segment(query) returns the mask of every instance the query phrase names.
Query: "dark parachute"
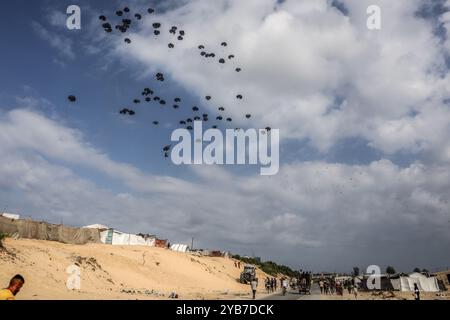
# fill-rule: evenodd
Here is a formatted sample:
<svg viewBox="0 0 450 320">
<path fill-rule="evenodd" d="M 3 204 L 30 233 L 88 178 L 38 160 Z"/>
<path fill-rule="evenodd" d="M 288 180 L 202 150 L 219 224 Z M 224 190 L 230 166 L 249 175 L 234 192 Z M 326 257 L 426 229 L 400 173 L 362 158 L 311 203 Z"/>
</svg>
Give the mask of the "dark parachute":
<svg viewBox="0 0 450 320">
<path fill-rule="evenodd" d="M 157 96 L 152 99 L 155 101 L 160 101 L 161 99 L 161 98 Z"/>
<path fill-rule="evenodd" d="M 158 30 L 154 30 L 154 35 L 158 36 L 159 34 L 160 36 L 160 31 Z"/>
<path fill-rule="evenodd" d="M 176 98 L 173 100 L 177 103 L 180 103 L 181 101 L 181 99 L 180 98 Z"/>
<path fill-rule="evenodd" d="M 195 112 L 198 112 L 199 110 L 199 108 L 195 106 L 191 109 Z"/>
<path fill-rule="evenodd" d="M 228 45 L 227 42 L 223 42 L 222 41 L 221 46 L 226 47 Z"/>
<path fill-rule="evenodd" d="M 219 63 L 224 64 L 225 64 L 225 59 L 221 58 L 219 61 Z"/>
<path fill-rule="evenodd" d="M 160 105 L 166 105 L 166 101 L 164 100 L 160 100 Z"/>
<path fill-rule="evenodd" d="M 235 56 L 233 55 L 229 55 L 228 58 L 230 60 L 235 58 Z"/>
<path fill-rule="evenodd" d="M 119 17 L 123 15 L 123 12 L 119 10 L 117 12 L 116 10 L 116 15 L 119 16 Z"/>
<path fill-rule="evenodd" d="M 185 31 L 184 30 L 180 30 L 179 32 L 180 36 L 185 36 Z"/>
<path fill-rule="evenodd" d="M 130 11 L 131 10 L 127 7 L 126 6 L 123 10 L 125 13 L 129 13 Z"/>
<path fill-rule="evenodd" d="M 201 117 L 197 116 L 195 118 L 194 116 L 194 121 L 200 121 L 201 119 Z"/>
<path fill-rule="evenodd" d="M 173 105 L 174 110 L 175 109 L 179 109 L 179 105 Z"/>
<path fill-rule="evenodd" d="M 198 48 L 200 50 L 204 50 L 205 48 L 205 46 L 203 45 L 199 45 Z"/>
<path fill-rule="evenodd" d="M 156 11 L 152 8 L 150 8 L 146 11 L 150 14 L 151 14 L 155 12 Z"/>
<path fill-rule="evenodd" d="M 222 112 L 226 110 L 225 109 L 224 107 L 219 107 L 218 110 Z"/>
<path fill-rule="evenodd" d="M 104 21 L 105 21 L 107 20 L 106 16 L 102 15 L 100 17 L 99 15 L 99 20 Z"/>
<path fill-rule="evenodd" d="M 127 114 L 131 116 L 135 115 L 135 111 L 125 108 L 119 111 L 121 112 L 118 112 L 122 115 L 127 115 Z"/>
<path fill-rule="evenodd" d="M 240 68 L 236 68 L 236 72 L 238 72 L 238 73 L 242 71 L 242 69 Z"/>
<path fill-rule="evenodd" d="M 77 99 L 76 96 L 72 95 L 69 95 L 68 98 L 69 101 L 72 102 L 76 102 Z"/>
<path fill-rule="evenodd" d="M 187 128 L 185 129 L 189 130 L 193 130 L 193 127 L 191 126 L 187 126 Z"/>
<path fill-rule="evenodd" d="M 247 114 L 246 117 L 248 119 L 252 118 L 251 117 L 251 114 Z"/>
<path fill-rule="evenodd" d="M 218 128 L 217 125 L 213 125 L 212 128 L 213 129 L 217 129 Z"/>
<path fill-rule="evenodd" d="M 147 102 L 151 102 L 151 98 L 149 97 L 148 97 L 144 100 Z"/>
<path fill-rule="evenodd" d="M 133 103 L 138 104 L 141 102 L 139 99 L 135 99 L 134 98 Z"/>
<path fill-rule="evenodd" d="M 170 43 L 169 42 L 168 46 L 171 50 L 172 49 L 175 47 L 174 44 Z"/>
<path fill-rule="evenodd" d="M 184 39 L 180 34 L 180 37 L 179 35 L 177 39 L 180 41 L 182 41 Z"/>
<path fill-rule="evenodd" d="M 166 145 L 168 146 L 164 146 L 163 151 L 166 152 L 170 151 L 171 147 L 171 145 Z"/>
<path fill-rule="evenodd" d="M 221 121 L 223 120 L 223 117 L 222 116 L 218 116 L 216 119 L 216 120 Z"/>
<path fill-rule="evenodd" d="M 139 14 L 137 13 L 136 12 L 135 17 L 137 20 L 141 20 L 142 18 L 143 17 Z"/>
<path fill-rule="evenodd" d="M 266 129 L 265 127 L 266 131 L 270 132 L 271 131 L 271 127 L 266 127 Z"/>
<path fill-rule="evenodd" d="M 186 125 L 186 121 L 180 121 L 180 123 L 179 121 L 180 125 Z"/>
<path fill-rule="evenodd" d="M 243 98 L 244 97 L 240 94 L 235 97 L 239 100 L 242 100 Z"/>
<path fill-rule="evenodd" d="M 153 123 L 155 126 L 159 125 L 159 122 L 158 121 L 154 121 Z"/>
<path fill-rule="evenodd" d="M 154 29 L 159 29 L 161 27 L 161 23 L 153 23 L 152 25 Z"/>
<path fill-rule="evenodd" d="M 211 96 L 207 96 L 204 98 L 208 101 L 209 101 L 213 98 Z"/>
<path fill-rule="evenodd" d="M 232 122 L 232 118 L 227 118 L 226 121 L 228 122 Z"/>
<path fill-rule="evenodd" d="M 129 38 L 125 38 L 124 41 L 125 43 L 130 44 L 131 44 L 131 40 Z"/>
</svg>

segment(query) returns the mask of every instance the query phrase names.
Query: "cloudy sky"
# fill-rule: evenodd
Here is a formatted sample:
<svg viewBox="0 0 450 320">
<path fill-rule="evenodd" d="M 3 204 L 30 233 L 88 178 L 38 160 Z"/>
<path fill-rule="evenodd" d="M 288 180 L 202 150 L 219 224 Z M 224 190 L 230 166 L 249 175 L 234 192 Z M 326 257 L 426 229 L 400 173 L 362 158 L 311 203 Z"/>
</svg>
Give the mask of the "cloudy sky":
<svg viewBox="0 0 450 320">
<path fill-rule="evenodd" d="M 47 0 L 31 1 L 20 0 L 3 2 L 0 17 L 2 48 L 0 52 L 0 209 L 37 219 L 79 226 L 98 222 L 124 231 L 154 233 L 173 242 L 188 243 L 193 236 L 197 247 L 216 248 L 277 261 L 299 269 L 350 271 L 353 266 L 394 265 L 398 270 L 411 271 L 413 267 L 444 268 L 450 265 L 450 79 L 450 1 L 442 0 L 284 0 L 252 0 L 78 1 L 82 14 L 82 30 L 67 30 L 65 9 L 74 1 Z M 276 176 L 263 177 L 256 166 L 176 166 L 162 156 L 161 149 L 193 105 L 215 116 L 218 106 L 225 106 L 236 126 L 250 128 L 280 128 L 280 171 Z M 97 17 L 101 14 L 116 22 L 115 11 L 126 5 L 145 16 L 139 23 L 133 23 L 127 35 L 133 42 L 127 46 L 121 33 L 105 34 Z M 180 96 L 183 101 L 178 112 L 149 103 L 136 106 L 136 117 L 123 117 L 117 112 L 139 97 L 144 87 L 152 88 L 169 101 Z M 382 30 L 368 30 L 366 9 L 373 3 L 381 8 Z M 167 32 L 173 24 L 186 31 L 185 39 L 179 42 Z M 197 48 L 201 44 L 218 55 L 215 60 L 202 58 Z M 216 59 L 232 52 L 237 58 L 221 66 Z M 162 36 L 153 36 L 153 22 L 162 22 Z M 154 80 L 156 71 L 167 75 L 164 84 Z M 66 100 L 71 93 L 79 98 L 74 105 Z M 235 93 L 243 93 L 246 99 L 236 102 Z M 153 16 L 145 12 L 150 7 L 157 9 Z M 171 50 L 166 46 L 171 41 L 177 46 Z M 205 95 L 214 97 L 206 104 Z M 251 121 L 243 116 L 252 113 Z M 219 46 L 225 40 L 229 47 Z"/>
</svg>

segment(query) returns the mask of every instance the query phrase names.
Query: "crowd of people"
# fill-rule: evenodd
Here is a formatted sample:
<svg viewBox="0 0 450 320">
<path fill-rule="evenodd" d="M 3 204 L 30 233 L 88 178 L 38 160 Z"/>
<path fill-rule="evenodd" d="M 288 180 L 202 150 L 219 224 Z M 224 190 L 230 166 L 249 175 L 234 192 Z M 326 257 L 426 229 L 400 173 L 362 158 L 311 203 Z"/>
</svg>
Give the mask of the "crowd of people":
<svg viewBox="0 0 450 320">
<path fill-rule="evenodd" d="M 349 295 L 353 293 L 356 300 L 358 295 L 358 287 L 354 279 L 349 279 L 341 281 L 331 277 L 326 278 L 321 278 L 318 283 L 319 285 L 321 294 L 329 295 L 333 295 L 335 294 L 340 296 L 344 296 L 344 290 L 347 290 Z"/>
<path fill-rule="evenodd" d="M 271 278 L 267 277 L 265 280 L 265 287 L 268 294 L 271 293 L 273 293 L 277 291 L 277 287 L 278 281 L 276 278 Z M 281 286 L 281 283 L 280 284 Z"/>
</svg>

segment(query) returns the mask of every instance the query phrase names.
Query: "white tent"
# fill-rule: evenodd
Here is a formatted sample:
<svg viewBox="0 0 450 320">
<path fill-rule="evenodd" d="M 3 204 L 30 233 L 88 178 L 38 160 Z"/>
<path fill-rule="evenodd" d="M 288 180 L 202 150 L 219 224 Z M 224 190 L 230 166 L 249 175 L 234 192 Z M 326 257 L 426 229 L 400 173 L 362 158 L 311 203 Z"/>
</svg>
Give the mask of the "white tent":
<svg viewBox="0 0 450 320">
<path fill-rule="evenodd" d="M 175 251 L 185 253 L 189 251 L 189 247 L 188 245 L 178 244 L 175 244 L 171 245 L 170 249 L 173 251 Z"/>
<path fill-rule="evenodd" d="M 155 246 L 155 237 L 150 237 L 146 238 L 142 236 L 132 234 L 128 234 L 112 229 L 100 232 L 100 241 L 105 244 L 118 245 L 144 246 Z"/>
<path fill-rule="evenodd" d="M 2 216 L 6 218 L 14 220 L 18 220 L 20 219 L 20 215 L 16 214 L 6 213 L 1 213 L 0 216 Z"/>
<path fill-rule="evenodd" d="M 439 292 L 438 282 L 436 277 L 426 277 L 425 275 L 418 273 L 411 273 L 408 277 L 404 277 L 400 276 L 399 278 L 395 279 L 391 279 L 391 282 L 394 289 L 400 291 L 409 292 L 414 291 L 414 284 L 418 285 L 420 291 L 429 292 Z"/>
</svg>

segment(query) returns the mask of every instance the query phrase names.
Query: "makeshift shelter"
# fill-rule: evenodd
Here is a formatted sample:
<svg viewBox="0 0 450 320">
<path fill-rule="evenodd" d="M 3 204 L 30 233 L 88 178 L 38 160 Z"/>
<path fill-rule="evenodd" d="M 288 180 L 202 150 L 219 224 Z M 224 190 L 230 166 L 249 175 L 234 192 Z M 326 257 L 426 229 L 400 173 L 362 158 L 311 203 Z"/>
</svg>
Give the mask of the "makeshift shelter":
<svg viewBox="0 0 450 320">
<path fill-rule="evenodd" d="M 104 231 L 110 229 L 109 227 L 99 224 L 92 224 L 94 225 L 85 226 L 82 228 L 92 229 L 96 229 L 100 231 Z"/>
<path fill-rule="evenodd" d="M 113 229 L 109 229 L 100 232 L 100 241 L 105 244 L 115 245 L 146 246 L 151 246 L 151 247 L 155 246 L 155 237 L 144 237 L 139 235 L 131 234 L 124 233 Z"/>
<path fill-rule="evenodd" d="M 155 247 L 163 248 L 167 248 L 168 246 L 168 240 L 159 239 L 155 239 Z"/>
<path fill-rule="evenodd" d="M 1 213 L 0 216 L 10 219 L 14 220 L 18 220 L 20 219 L 20 215 L 16 214 L 6 213 Z"/>
<path fill-rule="evenodd" d="M 390 280 L 394 289 L 400 291 L 406 292 L 410 292 L 414 291 L 414 284 L 418 284 L 419 290 L 426 292 L 440 292 L 438 282 L 436 277 L 428 277 L 422 274 L 418 273 L 413 273 L 408 276 L 399 276 L 395 278 L 391 278 Z"/>
<path fill-rule="evenodd" d="M 171 245 L 170 249 L 173 251 L 184 253 L 189 252 L 189 248 L 190 249 L 188 245 L 180 244 L 175 244 Z"/>
<path fill-rule="evenodd" d="M 441 281 L 444 286 L 449 286 L 450 284 L 450 270 L 448 270 L 444 271 L 438 272 L 434 274 L 438 279 L 440 281 Z"/>
<path fill-rule="evenodd" d="M 13 237 L 62 242 L 62 243 L 73 244 L 100 243 L 100 236 L 98 230 L 68 227 L 63 225 L 58 225 L 30 220 L 5 218 L 6 217 L 0 216 L 0 232 L 5 233 Z"/>
</svg>

